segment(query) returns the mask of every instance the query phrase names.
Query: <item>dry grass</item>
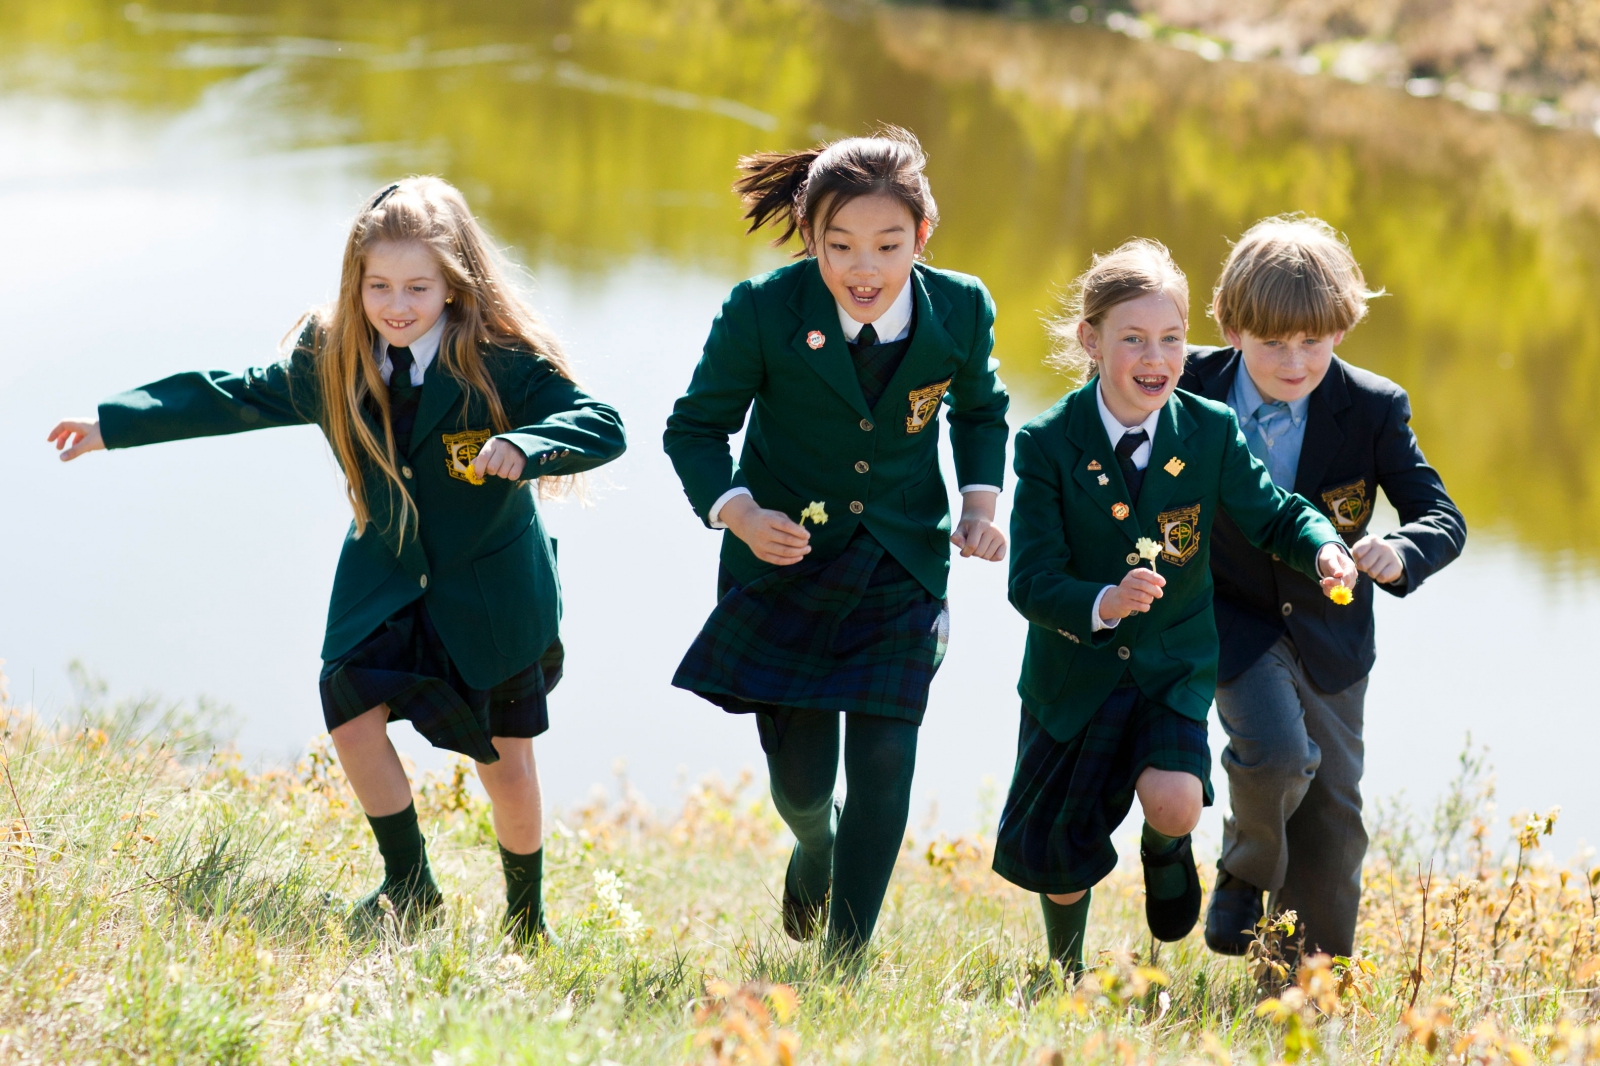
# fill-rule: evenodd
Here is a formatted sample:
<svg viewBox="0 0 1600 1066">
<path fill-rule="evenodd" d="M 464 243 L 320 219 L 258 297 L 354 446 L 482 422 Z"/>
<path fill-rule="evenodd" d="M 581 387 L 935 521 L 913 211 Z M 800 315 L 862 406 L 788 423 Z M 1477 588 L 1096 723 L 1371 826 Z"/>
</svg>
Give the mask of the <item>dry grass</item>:
<svg viewBox="0 0 1600 1066">
<path fill-rule="evenodd" d="M 1597 877 L 1571 876 L 1538 854 L 1552 816 L 1521 820 L 1502 850 L 1487 809 L 1493 795 L 1481 760 L 1464 759 L 1461 780 L 1429 825 L 1380 811 L 1356 959 L 1315 961 L 1266 1001 L 1257 978 L 1277 992 L 1273 930 L 1251 963 L 1211 957 L 1195 937 L 1152 956 L 1136 880 L 1125 869 L 1097 890 L 1089 939 L 1097 968 L 1076 990 L 1044 966 L 1035 901 L 989 874 L 987 840 L 908 841 L 867 967 L 843 974 L 775 932 L 775 893 L 786 847 L 783 828 L 754 782 L 700 783 L 673 816 L 659 817 L 633 795 L 567 813 L 549 836 L 548 897 L 563 946 L 523 958 L 496 935 L 499 886 L 486 811 L 461 772 L 420 784 L 420 807 L 449 903 L 447 920 L 416 940 L 350 941 L 339 920 L 345 905 L 377 876 L 369 839 L 325 745 L 314 748 L 293 772 L 248 773 L 182 714 L 148 703 L 86 708 L 73 726 L 46 725 L 15 709 L 4 713 L 2 802 L 11 808 L 0 870 L 0 1060 L 11 1062 L 202 1063 L 972 1063 L 1350 1061 L 1377 1063 L 1600 1060 L 1590 1020 L 1597 1004 Z"/>
</svg>

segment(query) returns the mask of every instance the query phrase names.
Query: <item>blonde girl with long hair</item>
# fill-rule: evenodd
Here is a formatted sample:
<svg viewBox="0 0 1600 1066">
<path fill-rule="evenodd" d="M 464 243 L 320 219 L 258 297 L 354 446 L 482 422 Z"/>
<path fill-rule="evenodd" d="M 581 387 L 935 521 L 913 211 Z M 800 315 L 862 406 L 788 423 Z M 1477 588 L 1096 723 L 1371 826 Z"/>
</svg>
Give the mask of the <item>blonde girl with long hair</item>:
<svg viewBox="0 0 1600 1066">
<path fill-rule="evenodd" d="M 351 911 L 357 926 L 379 922 L 385 896 L 408 927 L 428 918 L 442 905 L 402 764 L 386 733 L 390 720 L 405 719 L 435 746 L 471 757 L 490 800 L 507 884 L 506 931 L 522 941 L 549 936 L 542 905 L 542 802 L 531 739 L 548 728 L 547 696 L 561 676 L 560 599 L 553 548 L 540 519 L 537 497 L 562 494 L 579 474 L 617 458 L 626 448 L 620 416 L 579 388 L 558 341 L 512 286 L 506 267 L 454 186 L 435 177 L 411 177 L 383 188 L 364 202 L 346 241 L 338 297 L 305 315 L 289 353 L 271 365 L 242 372 L 184 372 L 107 399 L 95 419 L 63 420 L 48 435 L 66 461 L 92 451 L 282 426 L 317 424 L 344 472 L 353 518 L 336 571 L 322 653 L 320 700 L 341 764 L 371 824 L 384 864 L 384 880 Z"/>
</svg>

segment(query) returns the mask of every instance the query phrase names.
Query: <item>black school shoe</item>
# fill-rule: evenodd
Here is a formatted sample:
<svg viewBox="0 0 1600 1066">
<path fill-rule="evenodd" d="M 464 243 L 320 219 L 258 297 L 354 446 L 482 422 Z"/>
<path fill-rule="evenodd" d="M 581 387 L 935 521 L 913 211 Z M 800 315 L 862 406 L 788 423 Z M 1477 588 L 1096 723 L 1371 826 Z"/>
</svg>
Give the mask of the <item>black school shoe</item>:
<svg viewBox="0 0 1600 1066">
<path fill-rule="evenodd" d="M 805 942 L 815 938 L 822 926 L 828 903 L 828 895 L 818 902 L 807 902 L 799 900 L 791 893 L 789 876 L 798 848 L 798 844 L 791 856 L 785 875 L 781 912 L 783 930 L 790 939 L 799 942 Z"/>
<path fill-rule="evenodd" d="M 1227 956 L 1244 956 L 1255 938 L 1258 923 L 1264 914 L 1263 890 L 1229 873 L 1219 862 L 1218 876 L 1212 892 L 1206 918 L 1205 942 L 1212 951 Z"/>
<path fill-rule="evenodd" d="M 1202 894 L 1191 846 L 1192 835 L 1185 835 L 1180 843 L 1161 855 L 1150 855 L 1141 843 L 1141 857 L 1145 874 L 1147 924 L 1153 936 L 1163 942 L 1179 942 L 1193 929 L 1199 918 Z M 1172 899 L 1156 900 L 1150 892 L 1150 871 L 1161 868 L 1180 864 L 1185 874 L 1185 887 L 1183 893 Z"/>
<path fill-rule="evenodd" d="M 352 933 L 370 935 L 384 928 L 390 915 L 394 917 L 396 931 L 405 934 L 417 932 L 431 925 L 441 916 L 444 900 L 429 870 L 421 877 L 392 883 L 387 877 L 380 886 L 356 902 L 347 918 L 347 927 Z M 386 909 L 383 902 L 386 898 L 390 906 Z"/>
</svg>

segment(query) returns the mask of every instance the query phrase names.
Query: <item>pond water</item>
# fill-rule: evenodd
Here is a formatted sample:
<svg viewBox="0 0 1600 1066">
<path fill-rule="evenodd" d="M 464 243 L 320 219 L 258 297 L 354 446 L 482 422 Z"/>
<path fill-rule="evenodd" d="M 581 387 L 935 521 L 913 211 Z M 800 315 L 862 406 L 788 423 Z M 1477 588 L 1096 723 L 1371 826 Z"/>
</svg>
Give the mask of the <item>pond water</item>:
<svg viewBox="0 0 1600 1066">
<path fill-rule="evenodd" d="M 42 437 L 57 417 L 90 411 L 103 395 L 183 368 L 261 364 L 303 309 L 333 293 L 346 222 L 363 195 L 395 174 L 431 170 L 453 179 L 519 261 L 590 388 L 623 410 L 633 449 L 605 472 L 596 506 L 546 510 L 561 541 L 569 667 L 538 754 L 550 800 L 571 804 L 618 771 L 663 808 L 685 776 L 761 767 L 753 728 L 666 684 L 713 599 L 716 539 L 692 517 L 658 441 L 727 288 L 786 257 L 742 232 L 729 184 L 736 155 L 900 122 L 923 138 L 944 220 L 929 249 L 932 263 L 982 275 L 999 305 L 998 352 L 1019 424 L 1063 391 L 1045 368 L 1041 316 L 1091 253 L 1137 234 L 1167 241 L 1193 280 L 1193 340 L 1213 339 L 1200 310 L 1231 236 L 1269 212 L 1311 210 L 1347 232 L 1372 281 L 1389 291 L 1341 352 L 1411 389 L 1417 432 L 1472 526 L 1468 553 L 1411 600 L 1379 599 L 1380 655 L 1368 702 L 1368 797 L 1404 793 L 1424 809 L 1451 778 L 1466 733 L 1492 749 L 1502 813 L 1564 804 L 1559 852 L 1600 838 L 1594 633 L 1600 626 L 1600 437 L 1589 428 L 1600 396 L 1600 140 L 1266 65 L 1216 64 L 1088 27 L 1021 22 L 926 9 L 776 0 L 582 0 L 533 4 L 337 0 L 158 5 L 0 0 L 0 210 L 7 221 L 0 304 L 10 339 L 0 365 L 0 650 L 13 698 L 58 712 L 74 699 L 65 666 L 77 657 L 121 694 L 207 695 L 235 709 L 242 748 L 254 758 L 291 758 L 320 727 L 315 681 L 326 594 L 348 514 L 321 436 L 306 428 L 171 445 L 57 466 Z M 1023 624 L 1004 601 L 1004 567 L 957 560 L 952 584 L 953 640 L 923 732 L 913 824 L 954 833 L 990 823 L 1013 756 Z M 404 726 L 396 740 L 424 768 L 442 763 Z"/>
</svg>

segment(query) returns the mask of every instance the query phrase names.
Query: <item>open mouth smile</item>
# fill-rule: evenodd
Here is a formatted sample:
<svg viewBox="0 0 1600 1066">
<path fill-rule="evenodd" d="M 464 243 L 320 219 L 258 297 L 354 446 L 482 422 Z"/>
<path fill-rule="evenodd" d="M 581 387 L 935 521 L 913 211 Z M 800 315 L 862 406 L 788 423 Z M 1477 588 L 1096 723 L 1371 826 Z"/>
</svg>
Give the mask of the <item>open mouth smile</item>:
<svg viewBox="0 0 1600 1066">
<path fill-rule="evenodd" d="M 1146 395 L 1153 397 L 1161 395 L 1165 390 L 1170 379 L 1167 375 L 1135 375 L 1132 379 L 1137 388 Z"/>
<path fill-rule="evenodd" d="M 849 286 L 849 292 L 854 302 L 860 306 L 870 306 L 882 291 L 881 287 L 855 286 Z"/>
</svg>

